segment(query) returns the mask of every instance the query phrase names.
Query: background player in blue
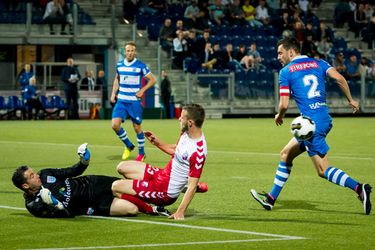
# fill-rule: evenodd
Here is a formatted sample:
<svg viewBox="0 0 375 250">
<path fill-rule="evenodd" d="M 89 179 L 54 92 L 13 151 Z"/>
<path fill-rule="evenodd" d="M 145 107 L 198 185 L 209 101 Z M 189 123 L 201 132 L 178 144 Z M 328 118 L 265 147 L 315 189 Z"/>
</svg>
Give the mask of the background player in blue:
<svg viewBox="0 0 375 250">
<path fill-rule="evenodd" d="M 147 66 L 136 58 L 136 44 L 133 42 L 127 42 L 125 45 L 125 59 L 117 63 L 116 70 L 116 76 L 113 85 L 111 98 L 111 102 L 115 104 L 112 115 L 112 128 L 125 145 L 125 149 L 121 159 L 125 160 L 129 157 L 130 153 L 134 148 L 134 144 L 129 139 L 126 131 L 121 127 L 121 123 L 128 117 L 132 120 L 134 129 L 136 133 L 139 153 L 136 160 L 143 161 L 145 154 L 144 150 L 145 138 L 141 127 L 142 119 L 142 108 L 141 99 L 146 90 L 153 86 L 157 81 Z M 142 80 L 143 76 L 147 80 L 147 84 L 142 88 Z"/>
<path fill-rule="evenodd" d="M 328 159 L 327 153 L 329 149 L 325 139 L 327 135 L 332 127 L 332 122 L 326 102 L 325 83 L 325 77 L 328 76 L 336 81 L 352 108 L 354 113 L 359 112 L 359 104 L 352 97 L 347 82 L 343 76 L 339 73 L 333 67 L 323 60 L 316 60 L 305 56 L 301 56 L 299 42 L 294 38 L 286 38 L 278 41 L 278 59 L 283 67 L 280 72 L 279 76 L 280 94 L 279 111 L 275 116 L 275 123 L 278 126 L 283 124 L 283 119 L 288 108 L 289 100 L 292 94 L 302 115 L 310 117 L 316 124 L 316 131 L 311 139 L 304 141 L 298 141 L 293 137 L 282 150 L 280 154 L 281 158 L 276 174 L 273 187 L 270 193 L 266 194 L 259 194 L 253 189 L 250 191 L 255 200 L 259 202 L 265 209 L 271 210 L 291 172 L 293 160 L 302 153 L 306 151 L 310 157 L 316 169 L 319 176 L 335 184 L 352 189 L 358 194 L 359 198 L 363 204 L 365 214 L 370 214 L 371 208 L 370 198 L 371 188 L 370 184 L 361 184 L 354 180 L 341 170 L 332 166 Z"/>
</svg>

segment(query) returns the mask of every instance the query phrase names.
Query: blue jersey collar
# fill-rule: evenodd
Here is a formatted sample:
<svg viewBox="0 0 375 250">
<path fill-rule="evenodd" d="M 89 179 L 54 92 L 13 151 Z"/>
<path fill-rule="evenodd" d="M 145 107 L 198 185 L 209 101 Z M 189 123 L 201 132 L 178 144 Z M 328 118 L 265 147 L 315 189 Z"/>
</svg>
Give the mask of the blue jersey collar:
<svg viewBox="0 0 375 250">
<path fill-rule="evenodd" d="M 304 55 L 300 55 L 295 57 L 290 61 L 294 61 L 300 59 L 308 58 L 308 56 Z"/>
</svg>

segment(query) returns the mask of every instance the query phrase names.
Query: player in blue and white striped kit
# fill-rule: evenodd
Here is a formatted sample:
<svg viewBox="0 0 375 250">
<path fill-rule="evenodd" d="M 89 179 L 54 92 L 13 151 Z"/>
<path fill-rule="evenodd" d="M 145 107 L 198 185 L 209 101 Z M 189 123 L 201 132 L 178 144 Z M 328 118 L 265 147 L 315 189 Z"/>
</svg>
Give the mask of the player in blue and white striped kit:
<svg viewBox="0 0 375 250">
<path fill-rule="evenodd" d="M 146 90 L 150 88 L 155 84 L 156 80 L 152 73 L 146 65 L 135 57 L 136 55 L 136 44 L 133 42 L 127 42 L 125 45 L 125 59 L 117 63 L 116 70 L 116 76 L 113 85 L 111 98 L 111 102 L 115 104 L 112 115 L 112 128 L 120 139 L 125 145 L 125 149 L 121 159 L 125 160 L 129 157 L 130 153 L 134 148 L 134 144 L 129 140 L 127 133 L 121 125 L 126 119 L 128 117 L 132 120 L 134 129 L 136 133 L 138 145 L 138 155 L 136 160 L 143 161 L 145 154 L 144 150 L 145 138 L 141 127 L 143 110 L 142 107 L 141 99 Z M 147 79 L 147 84 L 142 87 L 142 78 Z"/>
<path fill-rule="evenodd" d="M 309 117 L 316 123 L 316 131 L 311 139 L 304 141 L 298 141 L 293 137 L 283 149 L 280 154 L 281 158 L 276 174 L 273 187 L 270 193 L 266 194 L 260 194 L 251 188 L 251 194 L 266 210 L 271 210 L 291 172 L 293 160 L 302 153 L 306 151 L 310 157 L 316 169 L 319 176 L 331 182 L 344 187 L 347 187 L 355 191 L 362 202 L 365 214 L 370 214 L 371 210 L 371 204 L 370 200 L 371 186 L 368 184 L 360 184 L 341 170 L 332 166 L 329 161 L 327 155 L 329 148 L 325 139 L 332 127 L 332 119 L 329 114 L 329 109 L 326 102 L 325 81 L 326 75 L 336 81 L 349 103 L 355 114 L 359 109 L 359 104 L 352 97 L 347 82 L 343 76 L 324 60 L 318 60 L 300 55 L 300 46 L 298 41 L 294 38 L 286 38 L 278 41 L 278 59 L 283 67 L 280 72 L 279 77 L 280 93 L 279 112 L 275 116 L 275 122 L 277 126 L 282 125 L 284 116 L 288 108 L 290 95 L 293 96 L 302 115 Z"/>
</svg>

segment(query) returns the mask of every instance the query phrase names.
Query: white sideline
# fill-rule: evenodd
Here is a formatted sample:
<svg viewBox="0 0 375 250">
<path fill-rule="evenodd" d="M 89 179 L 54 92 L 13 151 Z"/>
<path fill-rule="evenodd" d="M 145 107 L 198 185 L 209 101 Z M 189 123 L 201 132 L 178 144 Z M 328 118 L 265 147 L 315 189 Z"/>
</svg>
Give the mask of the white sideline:
<svg viewBox="0 0 375 250">
<path fill-rule="evenodd" d="M 90 216 L 82 216 L 82 217 L 94 219 L 102 219 L 119 221 L 123 221 L 135 223 L 139 223 L 159 225 L 166 226 L 200 230 L 209 231 L 214 231 L 218 232 L 240 234 L 261 236 L 272 237 L 274 238 L 245 239 L 243 240 L 227 240 L 217 241 L 195 242 L 166 243 L 154 244 L 129 245 L 117 246 L 103 246 L 81 247 L 54 248 L 52 248 L 27 249 L 30 250 L 59 250 L 82 249 L 99 249 L 120 248 L 143 247 L 152 247 L 171 246 L 194 245 L 214 244 L 233 243 L 238 243 L 253 242 L 264 241 L 287 240 L 296 240 L 307 239 L 303 237 L 275 234 L 264 233 L 249 231 L 220 228 L 211 227 L 197 226 L 182 224 L 178 222 L 161 222 L 138 219 L 134 219 L 119 217 Z M 0 208 L 16 210 L 27 210 L 24 208 L 6 206 L 0 205 Z"/>
<path fill-rule="evenodd" d="M 275 156 L 279 157 L 279 153 L 264 152 L 236 151 L 232 151 L 210 150 L 209 152 L 210 154 L 214 153 L 221 154 L 227 154 L 234 155 L 232 154 L 247 155 L 258 155 L 271 156 Z M 57 146 L 76 147 L 80 146 L 77 144 L 55 143 L 41 142 L 35 142 L 13 141 L 4 141 L 0 140 L 0 144 L 19 144 L 38 145 Z M 364 161 L 371 160 L 369 161 L 375 160 L 375 157 L 364 157 L 354 156 L 356 155 L 351 156 L 347 154 L 344 155 L 331 155 L 330 158 L 342 159 L 361 160 L 366 160 Z M 94 144 L 89 144 L 90 147 L 112 148 L 119 148 L 123 149 L 123 146 L 102 145 Z M 147 150 L 160 150 L 154 147 L 146 147 Z"/>
</svg>

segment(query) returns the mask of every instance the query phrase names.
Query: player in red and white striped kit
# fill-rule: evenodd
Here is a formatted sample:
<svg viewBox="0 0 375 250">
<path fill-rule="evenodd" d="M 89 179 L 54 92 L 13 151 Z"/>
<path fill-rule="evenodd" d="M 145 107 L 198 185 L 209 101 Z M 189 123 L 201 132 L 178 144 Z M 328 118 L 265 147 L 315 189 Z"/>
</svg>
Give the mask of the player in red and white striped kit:
<svg viewBox="0 0 375 250">
<path fill-rule="evenodd" d="M 168 144 L 159 140 L 151 131 L 145 131 L 144 133 L 147 139 L 154 145 L 164 152 L 172 156 L 172 158 L 164 169 L 153 167 L 148 164 L 137 161 L 123 161 L 117 167 L 118 172 L 126 178 L 125 180 L 120 180 L 113 182 L 112 189 L 118 196 L 127 195 L 132 195 L 141 199 L 146 202 L 161 206 L 169 205 L 175 202 L 182 191 L 187 186 L 183 199 L 175 213 L 169 217 L 173 219 L 184 219 L 185 212 L 196 192 L 203 192 L 207 191 L 207 184 L 198 182 L 200 178 L 207 154 L 207 147 L 202 128 L 205 116 L 205 111 L 200 105 L 194 104 L 184 106 L 179 119 L 182 132 L 177 144 Z"/>
</svg>

